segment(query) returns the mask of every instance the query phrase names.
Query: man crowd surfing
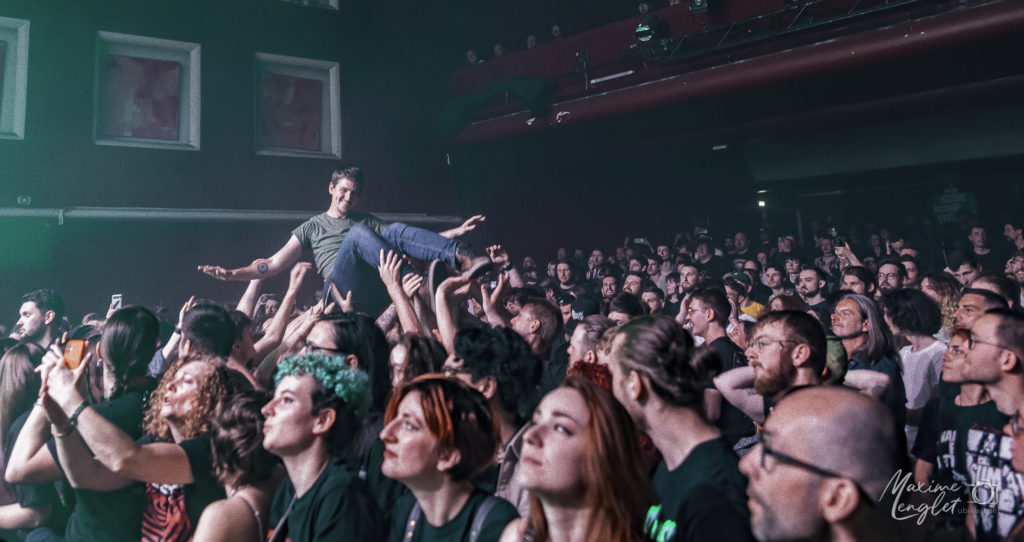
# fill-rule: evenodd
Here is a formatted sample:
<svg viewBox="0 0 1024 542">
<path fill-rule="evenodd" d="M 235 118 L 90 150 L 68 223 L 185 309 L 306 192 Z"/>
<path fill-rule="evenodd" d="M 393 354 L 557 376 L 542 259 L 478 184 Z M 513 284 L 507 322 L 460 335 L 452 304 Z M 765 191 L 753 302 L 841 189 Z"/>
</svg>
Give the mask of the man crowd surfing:
<svg viewBox="0 0 1024 542">
<path fill-rule="evenodd" d="M 1024 540 L 1024 313 L 1020 312 L 1024 265 L 1024 221 L 1011 216 L 1001 224 L 967 224 L 961 237 L 940 243 L 917 232 L 813 227 L 803 247 L 793 235 L 731 231 L 720 243 L 701 225 L 659 244 L 635 237 L 612 249 L 560 251 L 546 267 L 527 255 L 517 262 L 499 243 L 478 252 L 459 239 L 486 219 L 479 215 L 439 234 L 354 210 L 365 185 L 361 169 L 349 166 L 331 174 L 329 209 L 295 228 L 280 251 L 239 268 L 199 265 L 196 279 L 248 282 L 235 307 L 191 297 L 173 322 L 163 322 L 148 307 L 112 305 L 105 315 L 89 313 L 74 326 L 57 291 L 43 288 L 23 295 L 16 324 L 0 344 L 0 539 L 35 541 L 329 541 L 447 542 Z M 299 299 L 299 291 L 316 270 L 324 283 L 315 299 Z M 287 272 L 286 292 L 263 292 L 265 279 Z M 1003 239 L 989 241 L 985 226 L 1002 226 Z"/>
</svg>

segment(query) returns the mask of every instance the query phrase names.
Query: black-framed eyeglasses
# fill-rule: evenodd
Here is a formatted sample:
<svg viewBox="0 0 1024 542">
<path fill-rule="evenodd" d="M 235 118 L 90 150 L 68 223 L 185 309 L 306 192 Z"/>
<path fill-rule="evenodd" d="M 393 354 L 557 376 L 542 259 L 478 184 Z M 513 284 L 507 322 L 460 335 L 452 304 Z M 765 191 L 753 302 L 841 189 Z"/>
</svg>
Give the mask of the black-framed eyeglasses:
<svg viewBox="0 0 1024 542">
<path fill-rule="evenodd" d="M 847 476 L 815 466 L 773 449 L 762 440 L 761 445 L 761 459 L 760 463 L 761 469 L 767 472 L 771 472 L 767 465 L 766 457 L 771 456 L 779 463 L 785 464 L 799 468 L 826 478 L 843 478 L 851 481 L 867 504 L 873 508 L 876 504 L 875 499 L 868 494 L 859 483 Z"/>
<path fill-rule="evenodd" d="M 326 347 L 312 344 L 307 340 L 302 342 L 306 349 L 310 351 L 323 351 L 341 354 L 346 353 L 339 349 Z"/>
<path fill-rule="evenodd" d="M 891 280 L 897 278 L 898 274 L 893 272 L 891 273 L 879 273 L 878 276 L 879 279 L 884 279 Z"/>
<path fill-rule="evenodd" d="M 977 339 L 973 334 L 969 334 L 966 343 L 968 350 L 973 350 L 975 345 L 979 343 L 988 345 L 1007 350 L 1014 350 L 1014 349 L 999 343 Z"/>
</svg>

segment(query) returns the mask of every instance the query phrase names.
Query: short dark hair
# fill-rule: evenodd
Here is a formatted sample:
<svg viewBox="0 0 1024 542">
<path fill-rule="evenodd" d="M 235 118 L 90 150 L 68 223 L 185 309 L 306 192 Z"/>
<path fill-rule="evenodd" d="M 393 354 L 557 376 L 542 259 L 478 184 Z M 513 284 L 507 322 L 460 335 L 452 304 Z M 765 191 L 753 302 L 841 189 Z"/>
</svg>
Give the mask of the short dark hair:
<svg viewBox="0 0 1024 542">
<path fill-rule="evenodd" d="M 38 289 L 25 294 L 21 298 L 22 303 L 29 302 L 33 302 L 42 313 L 49 311 L 53 311 L 55 315 L 52 325 L 59 326 L 64 315 L 65 306 L 61 296 L 55 291 L 51 289 Z"/>
<path fill-rule="evenodd" d="M 997 315 L 1000 319 L 995 331 L 998 341 L 1013 351 L 1018 357 L 1018 362 L 1024 365 L 1024 313 L 1007 308 L 999 308 L 987 312 L 986 314 Z"/>
<path fill-rule="evenodd" d="M 364 183 L 363 173 L 360 167 L 350 166 L 333 171 L 331 177 L 331 186 L 336 185 L 341 179 L 348 179 L 355 183 L 361 193 L 363 189 Z"/>
<path fill-rule="evenodd" d="M 728 320 L 731 310 L 728 298 L 723 289 L 717 288 L 703 288 L 697 290 L 691 294 L 691 300 L 699 300 L 712 309 L 715 314 L 713 321 L 724 328 L 728 325 Z"/>
<path fill-rule="evenodd" d="M 226 358 L 230 356 L 236 335 L 236 327 L 230 313 L 224 307 L 212 302 L 199 302 L 185 313 L 181 326 L 182 339 L 191 343 L 192 351 L 197 355 L 205 355 Z"/>
<path fill-rule="evenodd" d="M 655 293 L 660 300 L 664 300 L 665 294 L 663 290 L 654 284 L 650 284 L 645 286 L 641 288 L 641 298 L 644 293 Z"/>
<path fill-rule="evenodd" d="M 893 265 L 898 269 L 897 274 L 902 279 L 907 279 L 907 273 L 906 269 L 898 258 L 894 257 L 885 257 L 876 262 L 879 269 L 885 265 Z"/>
<path fill-rule="evenodd" d="M 750 335 L 751 338 L 759 330 L 769 325 L 780 324 L 784 329 L 787 335 L 787 339 L 799 344 L 807 345 L 810 349 L 809 366 L 817 374 L 821 374 L 826 365 L 827 355 L 827 343 L 823 326 L 815 317 L 804 311 L 794 310 L 783 310 L 769 313 L 759 319 Z"/>
<path fill-rule="evenodd" d="M 529 346 L 521 336 L 510 328 L 502 327 L 493 327 L 487 324 L 461 329 L 455 334 L 453 353 L 463 360 L 463 366 L 469 373 L 474 381 L 492 376 L 497 382 L 499 403 L 506 412 L 516 414 L 521 401 L 536 394 L 542 368 L 542 361 L 533 354 Z"/>
<path fill-rule="evenodd" d="M 803 273 L 805 271 L 810 271 L 814 272 L 816 276 L 819 281 L 827 282 L 828 277 L 826 273 L 819 268 L 812 266 L 808 267 L 802 267 L 799 273 Z"/>
<path fill-rule="evenodd" d="M 646 305 L 642 303 L 638 296 L 627 292 L 621 292 L 609 299 L 607 315 L 613 312 L 620 312 L 632 317 L 644 314 Z"/>
<path fill-rule="evenodd" d="M 541 346 L 545 349 L 550 347 L 555 340 L 562 332 L 564 324 L 560 309 L 551 302 L 544 298 L 531 298 L 520 308 L 521 312 L 525 310 L 529 312 L 540 324 L 540 328 Z"/>
<path fill-rule="evenodd" d="M 210 444 L 215 476 L 220 484 L 236 486 L 267 480 L 273 475 L 276 465 L 280 462 L 279 458 L 268 451 L 262 446 L 264 417 L 261 410 L 269 399 L 268 394 L 261 390 L 242 390 L 227 397 L 216 406 L 211 422 Z"/>
<path fill-rule="evenodd" d="M 977 295 L 983 298 L 983 307 L 986 311 L 998 308 L 1008 307 L 1008 300 L 999 294 L 996 293 L 989 290 L 974 288 L 967 288 L 961 293 L 960 298 L 968 294 Z"/>
<path fill-rule="evenodd" d="M 866 291 L 872 291 L 872 285 L 877 289 L 876 275 L 866 268 L 862 266 L 849 266 L 843 270 L 840 276 L 841 280 L 845 276 L 849 275 L 853 276 L 865 284 Z"/>
<path fill-rule="evenodd" d="M 241 340 L 244 329 L 248 326 L 252 326 L 253 322 L 249 317 L 240 311 L 234 310 L 229 312 L 235 327 L 235 342 Z M 250 334 L 254 331 L 250 327 Z"/>
<path fill-rule="evenodd" d="M 995 286 L 999 294 L 1008 300 L 1011 307 L 1015 307 L 1019 305 L 1021 289 L 1019 285 L 1014 281 L 1005 276 L 992 273 L 985 273 L 978 277 L 972 284 L 973 289 L 985 289 L 983 288 L 978 288 L 977 284 L 982 281 L 990 283 Z"/>
<path fill-rule="evenodd" d="M 929 297 L 921 291 L 914 289 L 901 289 L 885 294 L 881 299 L 881 304 L 884 312 L 899 330 L 919 335 L 933 335 L 938 332 L 942 325 L 942 315 L 939 306 Z"/>
<path fill-rule="evenodd" d="M 958 249 L 956 249 L 949 252 L 947 256 L 947 264 L 949 269 L 955 272 L 958 269 L 963 265 L 967 263 L 970 267 L 979 268 L 980 263 L 974 253 Z"/>
</svg>

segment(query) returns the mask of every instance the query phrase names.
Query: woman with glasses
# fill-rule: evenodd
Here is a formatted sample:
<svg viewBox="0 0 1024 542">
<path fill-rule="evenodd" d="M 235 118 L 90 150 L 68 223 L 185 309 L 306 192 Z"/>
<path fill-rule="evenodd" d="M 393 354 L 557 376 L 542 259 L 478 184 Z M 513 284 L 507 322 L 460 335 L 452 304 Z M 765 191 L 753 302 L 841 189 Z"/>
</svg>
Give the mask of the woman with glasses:
<svg viewBox="0 0 1024 542">
<path fill-rule="evenodd" d="M 745 494 L 746 481 L 737 469 L 737 458 L 717 427 L 707 420 L 704 410 L 705 382 L 721 370 L 722 361 L 712 348 L 695 348 L 691 335 L 671 318 L 663 316 L 642 316 L 634 319 L 619 329 L 612 343 L 611 367 L 615 397 L 623 404 L 639 428 L 647 432 L 664 459 L 653 479 L 661 503 L 648 511 L 644 534 L 654 540 L 751 540 Z"/>
</svg>

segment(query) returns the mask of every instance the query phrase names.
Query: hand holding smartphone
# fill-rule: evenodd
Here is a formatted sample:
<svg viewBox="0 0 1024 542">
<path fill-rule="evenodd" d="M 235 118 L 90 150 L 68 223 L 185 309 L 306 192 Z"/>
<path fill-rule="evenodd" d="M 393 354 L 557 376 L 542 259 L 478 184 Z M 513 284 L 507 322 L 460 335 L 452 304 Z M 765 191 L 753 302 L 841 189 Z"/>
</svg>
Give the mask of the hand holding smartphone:
<svg viewBox="0 0 1024 542">
<path fill-rule="evenodd" d="M 73 370 L 78 368 L 81 364 L 84 357 L 87 344 L 85 340 L 79 339 L 73 339 L 68 341 L 65 346 L 63 360 L 64 364 L 69 368 Z"/>
</svg>

